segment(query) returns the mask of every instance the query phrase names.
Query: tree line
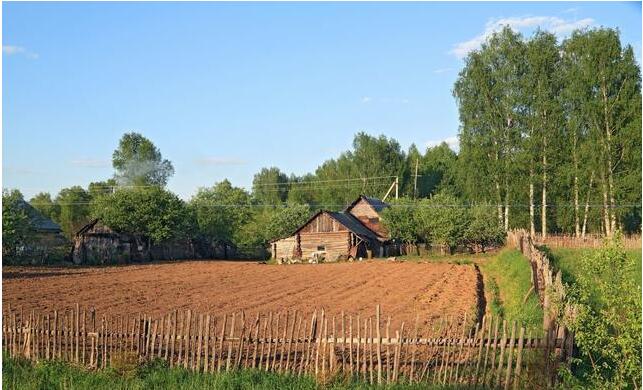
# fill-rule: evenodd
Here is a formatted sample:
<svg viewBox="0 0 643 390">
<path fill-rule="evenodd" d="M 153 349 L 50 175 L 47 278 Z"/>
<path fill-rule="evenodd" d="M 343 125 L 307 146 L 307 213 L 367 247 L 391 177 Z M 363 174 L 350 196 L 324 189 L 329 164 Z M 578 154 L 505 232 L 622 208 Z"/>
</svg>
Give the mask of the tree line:
<svg viewBox="0 0 643 390">
<path fill-rule="evenodd" d="M 558 232 L 582 236 L 588 233 L 612 234 L 617 228 L 627 232 L 641 231 L 641 72 L 630 46 L 622 47 L 618 32 L 610 29 L 578 30 L 560 44 L 553 35 L 539 30 L 529 40 L 508 28 L 490 36 L 480 49 L 469 54 L 452 90 L 460 113 L 459 153 L 445 143 L 422 150 L 413 144 L 405 151 L 396 139 L 357 132 L 351 149 L 322 163 L 314 172 L 301 175 L 287 174 L 276 167 L 265 167 L 255 174 L 250 191 L 233 185 L 227 180 L 200 189 L 186 202 L 164 188 L 175 169 L 150 140 L 138 133 L 125 133 L 112 157 L 114 177 L 92 183 L 86 188 L 75 186 L 63 189 L 54 197 L 48 193 L 39 193 L 28 201 L 46 216 L 59 223 L 68 239 L 92 218 L 99 218 L 116 230 L 143 235 L 155 241 L 197 237 L 207 242 L 226 241 L 242 247 L 263 247 L 269 240 L 290 234 L 314 212 L 321 209 L 338 210 L 362 194 L 381 198 L 397 179 L 400 197 L 384 215 L 385 223 L 397 241 L 438 243 L 450 247 L 496 240 L 499 231 L 520 227 L 544 234 Z M 3 241 L 17 242 L 4 234 L 26 235 L 18 226 L 20 210 L 10 206 L 23 196 L 15 191 L 3 191 Z M 483 230 L 486 236 L 473 237 Z"/>
</svg>

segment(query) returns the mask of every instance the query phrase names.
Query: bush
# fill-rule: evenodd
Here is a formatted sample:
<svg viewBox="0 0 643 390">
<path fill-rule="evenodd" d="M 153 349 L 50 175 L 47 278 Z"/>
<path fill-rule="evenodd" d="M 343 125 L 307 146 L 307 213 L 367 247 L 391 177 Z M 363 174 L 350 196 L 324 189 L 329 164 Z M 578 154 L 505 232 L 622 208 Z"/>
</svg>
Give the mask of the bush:
<svg viewBox="0 0 643 390">
<path fill-rule="evenodd" d="M 641 288 L 630 276 L 636 266 L 632 257 L 628 257 L 620 242 L 620 233 L 607 242 L 603 248 L 586 254 L 581 259 L 575 284 L 569 287 L 567 301 L 575 310 L 575 316 L 564 319 L 571 330 L 575 332 L 575 338 L 579 351 L 579 357 L 572 362 L 571 375 L 565 376 L 568 387 L 587 387 L 605 389 L 637 388 L 641 382 L 641 309 Z"/>
</svg>

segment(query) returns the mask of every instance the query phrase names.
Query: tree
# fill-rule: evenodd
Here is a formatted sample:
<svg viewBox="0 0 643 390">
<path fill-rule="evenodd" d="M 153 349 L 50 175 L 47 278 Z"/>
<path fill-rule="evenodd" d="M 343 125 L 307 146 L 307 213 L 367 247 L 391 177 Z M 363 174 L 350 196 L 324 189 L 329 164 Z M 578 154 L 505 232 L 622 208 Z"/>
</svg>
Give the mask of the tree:
<svg viewBox="0 0 643 390">
<path fill-rule="evenodd" d="M 566 97 L 572 99 L 574 104 L 568 105 L 570 117 L 581 123 L 575 125 L 587 130 L 588 141 L 591 145 L 591 154 L 586 169 L 594 171 L 601 193 L 601 199 L 603 206 L 602 219 L 603 231 L 609 236 L 617 229 L 618 215 L 622 208 L 616 207 L 619 202 L 635 199 L 640 203 L 641 102 L 641 84 L 640 69 L 635 60 L 631 45 L 622 48 L 618 32 L 614 30 L 601 28 L 587 31 L 575 31 L 569 39 L 563 42 L 564 61 L 566 77 Z M 622 191 L 626 188 L 631 191 Z"/>
<path fill-rule="evenodd" d="M 90 205 L 91 197 L 88 192 L 79 186 L 73 186 L 61 190 L 55 199 L 55 202 L 59 209 L 59 216 L 57 221 L 60 225 L 63 231 L 68 238 L 72 238 L 76 232 L 90 220 Z"/>
<path fill-rule="evenodd" d="M 60 206 L 53 201 L 50 194 L 45 192 L 41 192 L 36 195 L 30 199 L 29 203 L 43 215 L 48 218 L 54 221 L 60 221 Z"/>
<path fill-rule="evenodd" d="M 2 200 L 2 252 L 4 257 L 12 262 L 19 254 L 21 247 L 26 247 L 32 242 L 34 234 L 30 224 L 30 219 L 25 210 L 20 203 L 24 202 L 23 195 L 17 190 L 8 191 L 3 189 Z"/>
<path fill-rule="evenodd" d="M 268 240 L 272 239 L 281 238 L 291 234 L 309 219 L 311 215 L 311 212 L 309 206 L 300 204 L 292 204 L 279 209 L 272 215 L 266 228 L 266 236 Z"/>
<path fill-rule="evenodd" d="M 252 216 L 252 208 L 251 197 L 244 189 L 232 186 L 230 182 L 226 179 L 210 188 L 203 188 L 199 189 L 196 195 L 190 200 L 189 205 L 195 215 L 198 228 L 200 233 L 212 240 L 228 240 L 233 241 L 236 233 Z"/>
<path fill-rule="evenodd" d="M 463 233 L 463 240 L 467 245 L 480 249 L 483 253 L 487 247 L 501 246 L 504 242 L 505 238 L 505 233 L 502 228 L 498 225 L 494 210 L 494 206 L 490 204 L 480 204 L 472 207 L 468 210 L 469 214 L 469 222 Z"/>
<path fill-rule="evenodd" d="M 558 99 L 561 89 L 560 70 L 561 66 L 560 49 L 553 34 L 541 31 L 537 31 L 535 35 L 526 44 L 525 56 L 526 70 L 523 82 L 521 95 L 524 103 L 524 115 L 523 138 L 525 143 L 523 149 L 528 157 L 529 174 L 530 229 L 533 236 L 535 230 L 534 221 L 534 183 L 537 167 L 540 168 L 541 176 L 541 235 L 546 238 L 547 230 L 548 186 L 551 176 L 552 149 L 556 146 L 558 140 L 554 139 L 560 131 L 562 108 Z"/>
<path fill-rule="evenodd" d="M 101 196 L 108 195 L 114 192 L 117 186 L 116 180 L 112 178 L 105 181 L 91 182 L 88 187 L 88 191 L 90 195 L 93 199 Z"/>
<path fill-rule="evenodd" d="M 267 205 L 279 205 L 286 201 L 288 196 L 289 183 L 288 176 L 275 167 L 269 168 L 262 168 L 260 172 L 254 175 L 252 192 L 254 197 L 260 204 Z"/>
<path fill-rule="evenodd" d="M 143 236 L 152 242 L 161 242 L 166 240 L 190 237 L 193 229 L 193 218 L 183 201 L 174 194 L 159 187 L 154 186 L 141 188 L 125 188 L 116 190 L 113 194 L 97 197 L 92 203 L 92 217 L 100 219 L 103 223 L 116 231 Z"/>
<path fill-rule="evenodd" d="M 391 207 L 384 209 L 381 214 L 381 222 L 388 232 L 391 238 L 406 244 L 414 245 L 418 240 L 418 231 L 416 217 L 416 209 L 418 202 L 407 197 L 403 197 L 390 202 Z"/>
<path fill-rule="evenodd" d="M 162 158 L 160 150 L 148 139 L 138 133 L 133 132 L 124 134 L 119 143 L 118 148 L 114 151 L 112 159 L 112 165 L 116 171 L 115 178 L 120 185 L 129 186 L 139 186 L 152 185 L 165 186 L 168 180 L 174 173 L 174 169 L 170 161 Z"/>
<path fill-rule="evenodd" d="M 455 194 L 459 193 L 455 180 L 455 172 L 458 155 L 450 148 L 446 142 L 444 142 L 437 146 L 428 148 L 427 149 L 422 159 L 421 166 L 423 190 L 420 194 L 420 197 L 434 194 L 442 190 Z"/>
<path fill-rule="evenodd" d="M 481 185 L 486 186 L 487 180 L 481 181 L 479 177 L 487 177 L 492 187 L 485 190 L 487 194 L 492 194 L 497 207 L 498 219 L 507 231 L 509 227 L 509 220 L 512 197 L 512 177 L 517 175 L 516 153 L 520 136 L 521 112 L 516 108 L 520 107 L 520 84 L 525 72 L 524 56 L 525 46 L 521 35 L 512 31 L 508 26 L 501 31 L 493 34 L 480 49 L 469 54 L 455 84 L 453 93 L 458 104 L 461 124 L 460 135 L 460 149 L 469 172 L 477 172 L 476 176 L 469 179 L 467 187 L 469 194 L 479 192 Z"/>
<path fill-rule="evenodd" d="M 469 222 L 467 211 L 457 198 L 449 194 L 439 193 L 429 199 L 424 199 L 420 201 L 416 215 L 419 236 L 426 242 L 435 245 L 446 247 L 451 254 L 458 245 L 463 243 L 464 233 Z"/>
<path fill-rule="evenodd" d="M 318 203 L 328 206 L 342 207 L 361 194 L 382 197 L 393 181 L 395 176 L 399 177 L 401 186 L 403 189 L 409 173 L 406 167 L 406 157 L 399 143 L 395 140 L 382 135 L 375 137 L 361 132 L 355 135 L 353 142 L 353 150 L 342 153 L 338 158 L 325 161 L 315 172 L 316 180 L 320 183 L 310 188 L 317 192 Z"/>
</svg>

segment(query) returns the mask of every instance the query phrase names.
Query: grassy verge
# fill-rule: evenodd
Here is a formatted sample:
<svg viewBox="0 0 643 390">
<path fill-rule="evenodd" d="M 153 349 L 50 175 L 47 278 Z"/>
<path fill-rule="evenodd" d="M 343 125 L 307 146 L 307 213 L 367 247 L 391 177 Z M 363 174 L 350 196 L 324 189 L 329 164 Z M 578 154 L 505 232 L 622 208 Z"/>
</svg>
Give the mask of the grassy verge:
<svg viewBox="0 0 643 390">
<path fill-rule="evenodd" d="M 458 387 L 433 387 L 426 384 L 408 385 L 372 386 L 360 381 L 335 380 L 325 385 L 320 385 L 310 376 L 299 377 L 255 370 L 242 370 L 212 374 L 193 373 L 181 368 L 168 368 L 165 362 L 159 360 L 141 366 L 128 375 L 122 375 L 111 369 L 90 371 L 60 362 L 49 361 L 34 364 L 26 360 L 9 358 L 5 354 L 3 358 L 2 373 L 3 389 L 37 390 L 44 389 L 72 389 L 79 390 L 88 389 L 104 390 L 172 389 L 294 389 L 338 389 L 397 389 L 401 390 L 422 389 L 454 389 Z"/>
<path fill-rule="evenodd" d="M 564 281 L 570 283 L 574 283 L 576 278 L 585 271 L 581 269 L 580 260 L 583 256 L 596 249 L 580 249 L 562 248 L 550 249 L 545 246 L 543 249 L 549 254 L 556 267 L 562 271 Z M 640 249 L 629 249 L 625 251 L 627 256 L 635 260 L 637 267 L 630 276 L 640 287 L 642 284 L 641 276 L 642 268 L 642 254 Z"/>
<path fill-rule="evenodd" d="M 532 286 L 530 268 L 528 262 L 518 250 L 504 249 L 495 256 L 477 262 L 483 275 L 488 302 L 489 312 L 510 321 L 516 320 L 520 324 L 536 328 L 542 326 L 543 314 L 536 294 L 532 291 L 524 302 L 524 300 Z"/>
</svg>

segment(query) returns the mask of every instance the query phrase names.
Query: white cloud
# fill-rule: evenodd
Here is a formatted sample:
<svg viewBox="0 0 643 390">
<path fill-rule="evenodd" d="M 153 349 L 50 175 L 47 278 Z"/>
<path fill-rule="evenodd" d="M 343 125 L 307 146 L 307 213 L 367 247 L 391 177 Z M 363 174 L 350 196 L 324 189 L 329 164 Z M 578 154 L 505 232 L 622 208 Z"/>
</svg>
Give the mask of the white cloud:
<svg viewBox="0 0 643 390">
<path fill-rule="evenodd" d="M 453 68 L 440 68 L 433 70 L 434 75 L 435 74 L 440 74 L 449 72 L 453 70 Z"/>
<path fill-rule="evenodd" d="M 73 160 L 70 161 L 71 164 L 79 167 L 98 168 L 106 167 L 110 165 L 111 161 L 106 159 L 98 159 L 84 158 Z"/>
<path fill-rule="evenodd" d="M 457 136 L 453 136 L 438 140 L 430 140 L 425 143 L 426 148 L 430 148 L 435 147 L 441 145 L 442 143 L 446 143 L 451 149 L 457 152 L 459 149 L 459 140 Z"/>
<path fill-rule="evenodd" d="M 368 103 L 372 101 L 372 98 L 368 96 L 365 96 L 361 98 L 361 102 L 364 103 Z"/>
<path fill-rule="evenodd" d="M 2 49 L 3 54 L 10 55 L 14 55 L 19 54 L 31 59 L 36 59 L 38 58 L 38 54 L 30 51 L 24 48 L 25 47 L 10 45 L 4 45 L 3 44 Z"/>
<path fill-rule="evenodd" d="M 246 161 L 241 159 L 224 157 L 202 157 L 204 158 L 197 159 L 195 163 L 202 165 L 210 165 L 214 166 L 231 165 L 242 165 L 246 164 Z"/>
<path fill-rule="evenodd" d="M 470 52 L 479 48 L 493 33 L 502 30 L 503 26 L 508 26 L 515 30 L 523 32 L 538 27 L 544 30 L 549 31 L 559 36 L 563 36 L 577 29 L 585 28 L 594 24 L 594 19 L 588 18 L 577 20 L 567 20 L 559 17 L 551 16 L 529 16 L 527 17 L 514 17 L 495 19 L 491 19 L 486 23 L 484 31 L 477 36 L 467 41 L 456 44 L 450 52 L 452 54 L 459 58 L 463 58 Z"/>
</svg>

